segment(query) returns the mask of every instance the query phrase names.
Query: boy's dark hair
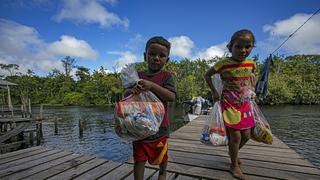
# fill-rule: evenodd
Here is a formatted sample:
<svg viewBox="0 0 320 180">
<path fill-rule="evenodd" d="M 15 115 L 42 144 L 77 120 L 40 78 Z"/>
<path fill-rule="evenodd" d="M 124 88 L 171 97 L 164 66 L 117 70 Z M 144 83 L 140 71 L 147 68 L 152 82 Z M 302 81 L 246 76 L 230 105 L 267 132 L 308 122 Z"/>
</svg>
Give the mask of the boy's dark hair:
<svg viewBox="0 0 320 180">
<path fill-rule="evenodd" d="M 168 50 L 169 54 L 170 52 L 171 45 L 170 42 L 161 36 L 155 36 L 151 38 L 147 41 L 145 49 L 145 52 L 147 52 L 148 48 L 151 44 L 155 43 L 165 46 Z"/>
<path fill-rule="evenodd" d="M 253 47 L 255 44 L 255 37 L 253 33 L 251 33 L 253 32 L 247 29 L 242 29 L 238 31 L 233 34 L 230 41 L 227 45 L 227 47 L 230 53 L 232 48 L 232 47 L 235 40 L 239 37 L 244 35 L 248 35 L 247 34 L 251 36 L 253 41 Z"/>
</svg>

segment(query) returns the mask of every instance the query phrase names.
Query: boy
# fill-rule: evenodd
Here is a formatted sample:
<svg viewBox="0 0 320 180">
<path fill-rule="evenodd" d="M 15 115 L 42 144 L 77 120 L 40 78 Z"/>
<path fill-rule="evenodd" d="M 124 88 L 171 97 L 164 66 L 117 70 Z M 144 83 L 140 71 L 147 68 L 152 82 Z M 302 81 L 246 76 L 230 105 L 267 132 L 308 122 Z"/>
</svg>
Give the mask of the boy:
<svg viewBox="0 0 320 180">
<path fill-rule="evenodd" d="M 176 91 L 174 82 L 171 73 L 166 71 L 162 70 L 164 66 L 169 60 L 169 54 L 171 45 L 167 40 L 159 36 L 155 36 L 157 37 L 153 37 L 147 41 L 145 50 L 144 55 L 144 59 L 148 67 L 146 72 L 138 72 L 139 78 L 141 79 L 133 89 L 126 91 L 126 94 L 132 93 L 134 94 L 138 94 L 143 91 L 149 90 L 156 94 L 163 103 L 165 108 L 165 114 L 162 122 L 158 132 L 154 135 L 148 137 L 142 140 L 137 141 L 133 142 L 134 170 L 134 179 L 139 180 L 143 180 L 145 164 L 148 159 L 149 164 L 158 165 L 160 167 L 158 179 L 166 179 L 166 170 L 168 157 L 167 152 L 168 147 L 169 127 L 168 106 L 168 102 L 173 102 L 176 98 Z"/>
</svg>

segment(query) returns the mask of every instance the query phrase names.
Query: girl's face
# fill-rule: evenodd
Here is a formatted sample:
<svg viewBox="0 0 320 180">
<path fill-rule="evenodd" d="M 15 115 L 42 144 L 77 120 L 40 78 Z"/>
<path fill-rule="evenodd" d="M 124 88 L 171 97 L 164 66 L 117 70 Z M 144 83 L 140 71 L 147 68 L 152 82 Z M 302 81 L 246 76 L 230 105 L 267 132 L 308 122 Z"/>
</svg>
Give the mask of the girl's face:
<svg viewBox="0 0 320 180">
<path fill-rule="evenodd" d="M 234 42 L 232 45 L 231 49 L 232 57 L 235 60 L 240 61 L 244 61 L 250 54 L 253 48 L 253 41 L 252 36 L 248 35 L 242 35 L 244 36 L 239 36 Z"/>
<path fill-rule="evenodd" d="M 167 62 L 169 58 L 168 56 L 169 52 L 166 46 L 160 45 L 162 44 L 152 43 L 148 48 L 146 53 L 144 55 L 145 60 L 148 66 L 148 70 L 150 73 L 154 73 L 160 71 L 166 63 Z"/>
</svg>

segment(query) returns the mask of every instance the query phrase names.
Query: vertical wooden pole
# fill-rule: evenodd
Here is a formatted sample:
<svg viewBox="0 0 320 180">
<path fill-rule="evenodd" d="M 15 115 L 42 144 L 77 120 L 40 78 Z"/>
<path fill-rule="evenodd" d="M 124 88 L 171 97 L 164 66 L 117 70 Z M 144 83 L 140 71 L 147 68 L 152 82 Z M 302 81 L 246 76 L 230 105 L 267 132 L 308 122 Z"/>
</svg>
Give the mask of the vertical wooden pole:
<svg viewBox="0 0 320 180">
<path fill-rule="evenodd" d="M 82 138 L 83 136 L 83 125 L 81 120 L 80 119 L 78 123 L 79 127 L 79 138 Z"/>
<path fill-rule="evenodd" d="M 54 121 L 54 135 L 58 135 L 58 127 L 57 118 L 55 118 Z"/>
<path fill-rule="evenodd" d="M 32 113 L 31 106 L 31 102 L 30 98 L 28 98 L 28 102 L 29 110 L 29 117 L 32 118 Z"/>
</svg>

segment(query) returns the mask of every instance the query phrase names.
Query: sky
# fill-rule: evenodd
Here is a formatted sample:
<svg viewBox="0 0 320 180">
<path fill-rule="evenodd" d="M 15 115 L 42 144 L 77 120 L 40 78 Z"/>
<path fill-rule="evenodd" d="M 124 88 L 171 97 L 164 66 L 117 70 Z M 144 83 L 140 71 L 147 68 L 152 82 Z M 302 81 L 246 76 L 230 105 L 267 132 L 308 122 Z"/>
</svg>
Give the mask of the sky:
<svg viewBox="0 0 320 180">
<path fill-rule="evenodd" d="M 153 0 L 0 0 L 0 64 L 18 64 L 23 74 L 29 69 L 39 76 L 45 76 L 54 69 L 63 70 L 61 61 L 65 56 L 70 56 L 76 60 L 76 65 L 88 68 L 92 72 L 103 67 L 108 71 L 113 72 L 127 63 L 138 62 L 143 62 L 143 54 L 146 41 L 153 36 L 163 36 L 171 42 L 172 46 L 170 58 L 177 61 L 186 58 L 193 60 L 200 58 L 207 60 L 216 56 L 221 56 L 228 52 L 226 45 L 235 31 L 242 29 L 249 29 L 254 33 L 256 40 L 256 46 L 249 57 L 258 54 L 262 61 L 272 52 L 316 11 L 320 8 L 320 0 L 270 0 L 266 1 L 248 0 L 163 0 L 159 1 Z M 320 13 L 315 15 L 276 52 L 277 55 L 312 54 L 320 54 Z M 6 75 L 6 71 L 0 69 L 0 75 Z"/>
</svg>

